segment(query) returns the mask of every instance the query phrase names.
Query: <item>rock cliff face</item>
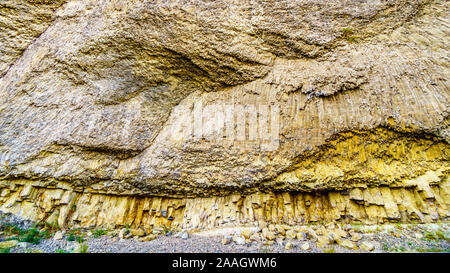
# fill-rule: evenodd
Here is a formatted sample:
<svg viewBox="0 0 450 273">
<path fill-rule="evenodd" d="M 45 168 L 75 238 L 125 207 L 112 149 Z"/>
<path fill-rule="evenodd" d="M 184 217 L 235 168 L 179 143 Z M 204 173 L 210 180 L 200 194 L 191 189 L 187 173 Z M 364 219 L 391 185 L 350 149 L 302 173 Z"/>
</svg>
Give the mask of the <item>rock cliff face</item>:
<svg viewBox="0 0 450 273">
<path fill-rule="evenodd" d="M 0 2 L 0 210 L 14 213 L 28 219 L 56 222 L 61 226 L 70 225 L 119 227 L 125 225 L 151 227 L 206 228 L 224 225 L 250 224 L 262 221 L 289 224 L 322 221 L 359 221 L 371 223 L 446 220 L 450 214 L 449 82 L 450 6 L 445 0 L 385 0 L 375 1 L 341 0 L 332 1 L 292 0 L 281 1 L 243 0 L 200 1 L 194 0 L 151 1 L 137 0 L 45 1 L 15 0 Z"/>
</svg>

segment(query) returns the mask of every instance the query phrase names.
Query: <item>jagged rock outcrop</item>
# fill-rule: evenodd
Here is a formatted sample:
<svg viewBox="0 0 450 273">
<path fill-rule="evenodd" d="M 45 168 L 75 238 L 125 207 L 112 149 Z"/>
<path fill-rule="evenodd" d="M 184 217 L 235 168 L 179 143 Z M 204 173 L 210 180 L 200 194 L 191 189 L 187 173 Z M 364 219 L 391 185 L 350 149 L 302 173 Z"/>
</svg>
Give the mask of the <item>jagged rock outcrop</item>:
<svg viewBox="0 0 450 273">
<path fill-rule="evenodd" d="M 444 0 L 336 1 L 289 0 L 283 1 L 142 1 L 30 1 L 3 1 L 0 5 L 0 93 L 0 208 L 36 220 L 56 221 L 61 225 L 167 225 L 180 228 L 198 228 L 262 221 L 299 222 L 337 220 L 374 222 L 448 219 L 449 211 L 449 82 L 449 4 Z"/>
</svg>

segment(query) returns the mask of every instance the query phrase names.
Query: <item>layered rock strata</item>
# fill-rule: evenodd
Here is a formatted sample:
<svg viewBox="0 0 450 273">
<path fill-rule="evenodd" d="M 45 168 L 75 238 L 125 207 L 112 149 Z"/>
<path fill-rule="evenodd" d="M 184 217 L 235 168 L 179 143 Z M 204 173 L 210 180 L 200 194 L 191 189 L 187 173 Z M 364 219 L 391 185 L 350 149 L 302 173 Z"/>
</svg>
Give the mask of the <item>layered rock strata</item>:
<svg viewBox="0 0 450 273">
<path fill-rule="evenodd" d="M 253 223 L 264 221 L 289 224 L 323 221 L 360 221 L 370 223 L 392 221 L 435 221 L 448 219 L 449 130 L 448 121 L 449 97 L 449 5 L 443 0 L 337 1 L 141 1 L 30 1 L 3 1 L 0 5 L 1 52 L 0 63 L 0 209 L 20 215 L 28 219 L 56 222 L 60 225 L 103 226 L 167 226 L 190 229 Z"/>
<path fill-rule="evenodd" d="M 53 226 L 90 228 L 97 227 L 112 229 L 126 226 L 136 228 L 164 228 L 178 230 L 182 229 L 195 230 L 237 225 L 258 226 L 263 222 L 292 225 L 299 224 L 329 222 L 377 224 L 389 222 L 432 222 L 449 218 L 449 205 L 450 184 L 447 177 L 444 182 L 439 178 L 440 172 L 429 172 L 413 180 L 405 181 L 406 187 L 391 187 L 385 186 L 377 187 L 355 188 L 349 190 L 305 193 L 301 192 L 266 193 L 259 192 L 247 195 L 235 194 L 226 196 L 185 198 L 172 197 L 113 195 L 87 191 L 80 192 L 74 191 L 66 183 L 47 183 L 18 180 L 13 183 L 3 183 L 0 200 L 2 211 L 9 212 L 34 221 L 43 221 Z"/>
</svg>

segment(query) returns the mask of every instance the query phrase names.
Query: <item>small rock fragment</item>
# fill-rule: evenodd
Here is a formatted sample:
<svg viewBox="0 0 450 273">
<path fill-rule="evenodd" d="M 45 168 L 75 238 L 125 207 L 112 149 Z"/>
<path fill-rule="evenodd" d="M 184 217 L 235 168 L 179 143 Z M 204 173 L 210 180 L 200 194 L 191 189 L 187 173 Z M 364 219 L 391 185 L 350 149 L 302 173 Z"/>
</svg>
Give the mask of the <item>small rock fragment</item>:
<svg viewBox="0 0 450 273">
<path fill-rule="evenodd" d="M 286 232 L 286 231 L 282 225 L 276 225 L 275 228 L 277 233 L 283 236 L 285 236 Z"/>
<path fill-rule="evenodd" d="M 317 239 L 317 246 L 321 248 L 322 248 L 326 246 L 330 243 L 330 241 L 329 237 L 325 236 L 319 236 Z"/>
<path fill-rule="evenodd" d="M 272 232 L 275 232 L 276 228 L 275 229 L 275 225 L 271 224 L 268 226 L 268 230 Z"/>
<path fill-rule="evenodd" d="M 350 240 L 346 239 L 342 240 L 339 240 L 338 243 L 340 246 L 350 249 L 355 249 L 357 248 L 355 243 Z"/>
<path fill-rule="evenodd" d="M 347 237 L 348 233 L 347 235 L 347 232 L 342 229 L 338 228 L 334 230 L 333 233 L 341 238 L 343 238 Z"/>
<path fill-rule="evenodd" d="M 258 225 L 261 230 L 265 228 L 267 228 L 267 223 L 264 221 L 260 221 L 259 220 Z"/>
<path fill-rule="evenodd" d="M 326 227 L 327 229 L 331 230 L 335 229 L 336 226 L 335 223 L 332 222 L 332 223 L 327 224 Z"/>
<path fill-rule="evenodd" d="M 318 240 L 318 236 L 314 230 L 312 229 L 308 229 L 307 232 L 308 238 L 315 242 L 316 241 Z"/>
<path fill-rule="evenodd" d="M 222 244 L 225 245 L 229 244 L 231 241 L 231 237 L 229 236 L 224 236 L 224 238 L 222 240 Z"/>
<path fill-rule="evenodd" d="M 269 230 L 268 228 L 264 228 L 262 231 L 263 238 L 267 239 L 268 240 L 273 240 L 275 239 L 275 235 L 274 232 L 270 231 Z"/>
<path fill-rule="evenodd" d="M 276 241 L 279 246 L 284 246 L 285 244 L 284 240 L 282 239 L 284 238 L 277 238 Z"/>
<path fill-rule="evenodd" d="M 364 241 L 364 242 L 361 243 L 360 248 L 364 250 L 369 252 L 373 250 L 374 250 L 375 247 L 374 246 L 372 243 Z"/>
<path fill-rule="evenodd" d="M 126 238 L 124 237 L 129 233 L 128 229 L 124 228 L 120 230 L 118 235 L 120 239 Z"/>
<path fill-rule="evenodd" d="M 19 242 L 17 245 L 18 247 L 23 248 L 27 248 L 29 244 L 30 243 L 24 242 Z"/>
<path fill-rule="evenodd" d="M 309 249 L 310 247 L 309 243 L 307 242 L 306 242 L 301 245 L 301 249 L 305 251 Z"/>
<path fill-rule="evenodd" d="M 291 242 L 287 242 L 285 246 L 285 249 L 288 250 L 292 249 L 293 248 L 293 244 Z"/>
<path fill-rule="evenodd" d="M 16 240 L 10 240 L 8 241 L 0 242 L 0 248 L 9 248 L 16 247 L 18 245 L 18 241 Z"/>
<path fill-rule="evenodd" d="M 61 231 L 57 231 L 54 236 L 53 239 L 56 240 L 61 240 L 63 237 L 63 232 Z"/>
<path fill-rule="evenodd" d="M 306 234 L 302 232 L 298 232 L 296 235 L 297 240 L 301 240 L 301 241 L 306 239 Z"/>
<path fill-rule="evenodd" d="M 144 242 L 153 240 L 157 238 L 157 235 L 155 234 L 152 234 L 148 235 L 144 237 L 139 238 L 139 241 Z"/>
<path fill-rule="evenodd" d="M 356 242 L 362 239 L 362 235 L 358 233 L 354 232 L 352 232 L 350 233 L 351 237 L 351 240 L 355 242 Z"/>
<path fill-rule="evenodd" d="M 297 235 L 293 229 L 289 229 L 291 230 L 287 230 L 286 233 L 286 239 L 294 239 L 298 236 Z"/>
<path fill-rule="evenodd" d="M 253 241 L 260 241 L 261 239 L 261 237 L 259 233 L 253 233 L 250 237 L 249 239 Z"/>
<path fill-rule="evenodd" d="M 181 238 L 185 240 L 189 238 L 189 234 L 186 232 L 184 232 L 181 234 Z"/>
<path fill-rule="evenodd" d="M 140 237 L 145 236 L 145 231 L 141 229 L 132 229 L 131 228 L 130 233 L 132 236 L 136 236 Z"/>
<path fill-rule="evenodd" d="M 236 244 L 240 245 L 244 245 L 245 243 L 245 238 L 244 238 L 240 236 L 236 236 L 232 238 L 234 239 L 233 240 Z"/>
<path fill-rule="evenodd" d="M 243 229 L 242 231 L 241 229 L 240 235 L 244 237 L 246 239 L 250 238 L 250 237 L 252 234 L 252 230 L 250 229 Z"/>
</svg>

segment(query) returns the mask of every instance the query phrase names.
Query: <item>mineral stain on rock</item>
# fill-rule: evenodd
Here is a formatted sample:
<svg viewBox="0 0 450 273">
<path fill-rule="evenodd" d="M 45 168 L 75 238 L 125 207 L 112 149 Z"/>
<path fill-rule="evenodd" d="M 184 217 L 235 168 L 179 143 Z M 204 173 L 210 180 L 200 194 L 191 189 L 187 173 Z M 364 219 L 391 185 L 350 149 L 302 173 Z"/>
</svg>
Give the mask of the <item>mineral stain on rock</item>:
<svg viewBox="0 0 450 273">
<path fill-rule="evenodd" d="M 56 223 L 60 226 L 157 228 L 198 229 L 240 225 L 256 225 L 261 222 L 293 225 L 314 222 L 363 222 L 373 224 L 389 222 L 434 222 L 448 219 L 450 211 L 448 114 L 450 93 L 448 81 L 449 5 L 444 0 L 340 1 L 140 1 L 33 1 L 22 0 L 0 2 L 0 209 L 30 220 Z M 199 106 L 233 106 L 232 120 L 245 120 L 244 139 L 196 137 L 195 120 Z M 255 127 L 245 119 L 253 114 L 239 106 L 270 107 L 280 110 L 259 120 Z M 268 134 L 252 135 L 252 128 L 268 127 L 275 117 L 277 126 L 267 131 L 277 136 L 277 149 L 263 149 Z M 204 111 L 200 122 L 208 130 L 219 118 Z"/>
</svg>

